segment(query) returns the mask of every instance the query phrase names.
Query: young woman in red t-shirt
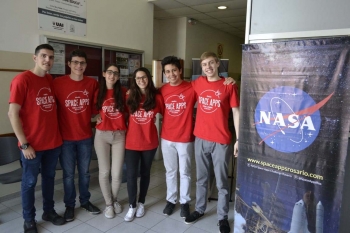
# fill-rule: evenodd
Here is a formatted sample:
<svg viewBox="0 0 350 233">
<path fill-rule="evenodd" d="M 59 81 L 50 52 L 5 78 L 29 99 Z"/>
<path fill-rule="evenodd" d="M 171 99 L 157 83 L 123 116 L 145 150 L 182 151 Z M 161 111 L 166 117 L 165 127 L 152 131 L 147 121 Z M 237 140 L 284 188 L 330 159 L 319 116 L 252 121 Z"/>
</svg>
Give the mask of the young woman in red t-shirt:
<svg viewBox="0 0 350 233">
<path fill-rule="evenodd" d="M 129 199 L 129 210 L 124 219 L 126 221 L 132 221 L 135 215 L 138 217 L 143 217 L 145 212 L 144 207 L 145 199 L 148 189 L 150 181 L 150 171 L 152 163 L 154 157 L 159 143 L 157 130 L 155 124 L 156 113 L 162 113 L 164 104 L 161 96 L 153 84 L 152 77 L 148 69 L 142 67 L 134 71 L 133 77 L 130 82 L 130 90 L 127 96 L 127 105 L 129 113 L 128 128 L 126 137 L 125 154 L 125 160 L 127 168 L 127 187 Z M 138 199 L 138 203 L 136 206 L 137 192 L 137 179 L 139 168 L 140 164 L 140 191 Z"/>
<path fill-rule="evenodd" d="M 117 196 L 122 180 L 122 169 L 124 160 L 125 146 L 125 134 L 126 130 L 125 113 L 125 96 L 126 90 L 121 87 L 120 78 L 120 69 L 114 64 L 109 64 L 103 74 L 104 80 L 100 83 L 100 87 L 96 103 L 97 110 L 99 110 L 100 118 L 96 127 L 96 131 L 94 145 L 98 159 L 99 171 L 99 182 L 106 204 L 106 208 L 104 212 L 106 218 L 113 218 L 117 214 L 121 213 L 122 211 L 121 205 L 117 202 Z M 112 179 L 110 183 L 110 175 Z"/>
</svg>

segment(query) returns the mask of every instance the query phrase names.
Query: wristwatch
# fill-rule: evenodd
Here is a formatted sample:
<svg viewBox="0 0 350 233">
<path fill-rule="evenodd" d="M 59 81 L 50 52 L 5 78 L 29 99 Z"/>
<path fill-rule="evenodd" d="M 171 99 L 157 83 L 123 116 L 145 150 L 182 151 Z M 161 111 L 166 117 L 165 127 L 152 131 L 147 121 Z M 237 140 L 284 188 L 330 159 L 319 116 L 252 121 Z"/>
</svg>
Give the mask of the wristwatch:
<svg viewBox="0 0 350 233">
<path fill-rule="evenodd" d="M 21 145 L 18 147 L 22 150 L 26 150 L 30 145 L 29 143 L 25 143 Z"/>
</svg>

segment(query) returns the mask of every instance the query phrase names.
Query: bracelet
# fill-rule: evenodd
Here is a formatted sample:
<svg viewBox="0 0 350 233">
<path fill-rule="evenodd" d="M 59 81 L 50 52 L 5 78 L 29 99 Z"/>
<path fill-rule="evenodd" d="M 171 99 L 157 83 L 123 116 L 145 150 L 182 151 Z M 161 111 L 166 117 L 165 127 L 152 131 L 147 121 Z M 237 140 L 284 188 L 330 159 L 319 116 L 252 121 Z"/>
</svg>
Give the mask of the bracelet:
<svg viewBox="0 0 350 233">
<path fill-rule="evenodd" d="M 238 142 L 239 141 L 237 137 L 236 141 Z"/>
</svg>

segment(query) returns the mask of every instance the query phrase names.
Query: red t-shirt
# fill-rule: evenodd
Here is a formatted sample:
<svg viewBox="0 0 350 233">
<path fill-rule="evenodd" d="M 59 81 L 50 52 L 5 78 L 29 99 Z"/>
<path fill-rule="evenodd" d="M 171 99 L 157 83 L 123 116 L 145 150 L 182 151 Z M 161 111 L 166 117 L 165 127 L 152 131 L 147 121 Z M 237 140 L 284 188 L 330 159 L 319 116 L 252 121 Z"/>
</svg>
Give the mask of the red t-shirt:
<svg viewBox="0 0 350 233">
<path fill-rule="evenodd" d="M 95 95 L 97 95 L 98 89 L 98 84 L 96 80 L 92 78 L 84 76 L 81 81 L 75 81 L 71 79 L 69 75 L 67 75 L 54 79 L 55 95 L 57 100 L 58 110 L 58 120 L 63 140 L 69 140 L 73 141 L 82 140 L 92 137 L 91 122 L 92 113 L 93 115 L 96 110 L 94 103 Z"/>
<path fill-rule="evenodd" d="M 100 116 L 102 120 L 101 124 L 96 125 L 96 128 L 100 130 L 107 131 L 125 130 L 127 129 L 125 121 L 125 112 L 119 112 L 119 110 L 114 108 L 114 103 L 115 103 L 113 94 L 115 90 L 111 89 L 107 90 L 102 107 L 99 111 Z M 124 108 L 126 108 L 125 97 L 126 93 L 126 89 L 122 87 L 122 90 L 121 88 L 124 104 Z"/>
<path fill-rule="evenodd" d="M 141 107 L 144 101 L 144 97 L 141 101 L 139 108 L 133 113 L 129 112 L 128 128 L 126 136 L 126 143 L 125 148 L 131 150 L 136 150 L 141 151 L 154 149 L 158 147 L 159 143 L 158 138 L 158 134 L 157 129 L 155 124 L 156 114 L 163 112 L 164 104 L 163 100 L 160 94 L 156 94 L 156 105 L 154 109 L 147 112 Z"/>
<path fill-rule="evenodd" d="M 32 146 L 35 151 L 49 150 L 57 147 L 62 144 L 62 140 L 58 125 L 57 116 L 57 107 L 55 99 L 52 81 L 52 77 L 48 74 L 42 77 L 36 75 L 30 71 L 25 71 L 14 78 L 11 83 L 10 90 L 10 96 L 9 103 L 14 103 L 18 104 L 22 107 L 19 112 L 19 116 L 21 120 L 24 133 L 28 142 Z"/>
<path fill-rule="evenodd" d="M 194 134 L 198 137 L 202 139 L 223 144 L 230 144 L 232 135 L 229 130 L 228 124 L 229 112 L 233 107 L 239 107 L 238 89 L 237 85 L 223 85 L 224 79 L 212 82 L 209 82 L 206 77 L 201 76 L 193 82 L 191 82 L 198 97 L 198 101 Z"/>
<path fill-rule="evenodd" d="M 160 92 L 164 100 L 165 105 L 163 117 L 162 127 L 161 134 L 161 138 L 171 141 L 176 142 L 193 142 L 194 140 L 193 130 L 194 126 L 193 111 L 196 100 L 196 95 L 192 87 L 191 83 L 184 81 L 180 85 L 176 86 L 171 86 L 170 84 L 166 84 L 160 88 Z"/>
</svg>

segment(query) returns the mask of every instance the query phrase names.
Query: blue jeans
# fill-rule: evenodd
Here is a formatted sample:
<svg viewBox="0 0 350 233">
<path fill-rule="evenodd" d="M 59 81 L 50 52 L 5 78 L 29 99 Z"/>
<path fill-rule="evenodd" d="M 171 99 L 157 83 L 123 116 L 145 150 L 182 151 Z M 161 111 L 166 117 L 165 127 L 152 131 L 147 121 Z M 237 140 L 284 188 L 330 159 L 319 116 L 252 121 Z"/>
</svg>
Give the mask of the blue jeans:
<svg viewBox="0 0 350 233">
<path fill-rule="evenodd" d="M 82 205 L 86 204 L 89 200 L 91 195 L 89 191 L 89 187 L 90 177 L 89 168 L 91 159 L 92 151 L 92 145 L 93 141 L 92 137 L 87 139 L 76 141 L 63 141 L 62 152 L 59 158 L 61 166 L 63 170 L 64 197 L 65 207 L 75 207 L 76 192 L 74 179 L 75 175 L 75 167 L 77 166 L 79 177 L 79 189 L 80 197 L 79 195 L 80 204 Z"/>
<path fill-rule="evenodd" d="M 23 213 L 23 217 L 25 221 L 30 221 L 35 220 L 35 215 L 36 210 L 34 205 L 35 199 L 34 192 L 35 194 L 35 188 L 37 181 L 38 174 L 41 173 L 42 180 L 41 184 L 42 186 L 43 208 L 44 212 L 54 210 L 54 202 L 53 198 L 54 192 L 55 171 L 59 155 L 61 152 L 61 146 L 56 148 L 48 150 L 40 151 L 35 152 L 37 158 L 31 159 L 25 159 L 21 151 L 21 159 L 23 168 L 21 188 L 21 193 Z"/>
</svg>

